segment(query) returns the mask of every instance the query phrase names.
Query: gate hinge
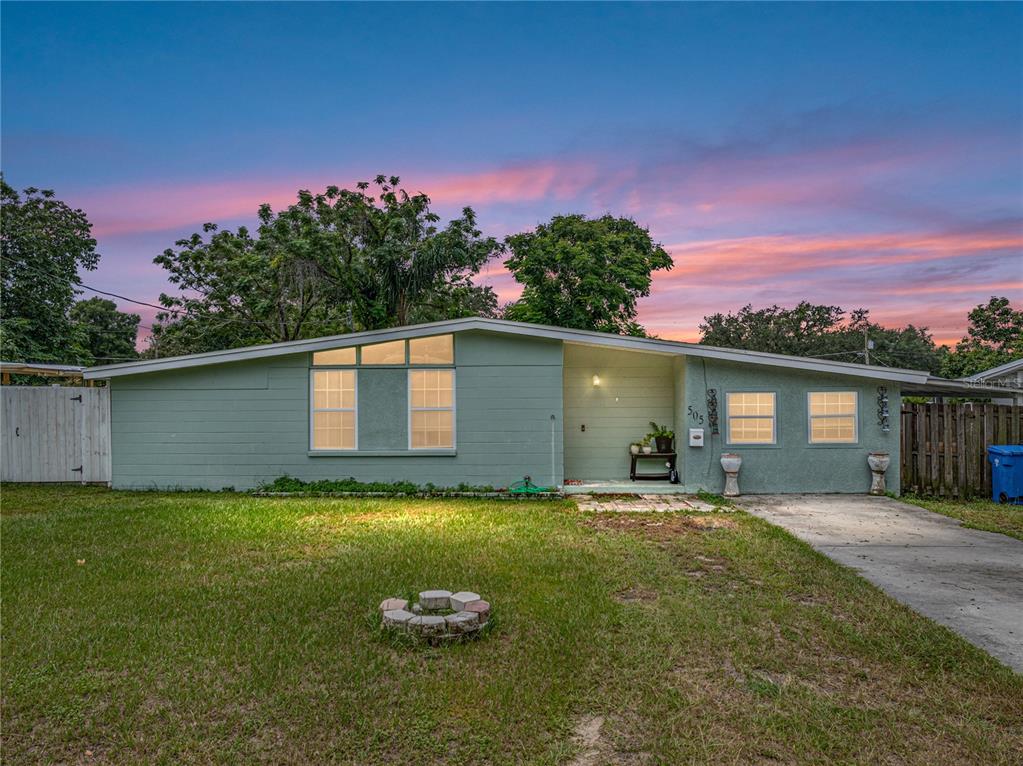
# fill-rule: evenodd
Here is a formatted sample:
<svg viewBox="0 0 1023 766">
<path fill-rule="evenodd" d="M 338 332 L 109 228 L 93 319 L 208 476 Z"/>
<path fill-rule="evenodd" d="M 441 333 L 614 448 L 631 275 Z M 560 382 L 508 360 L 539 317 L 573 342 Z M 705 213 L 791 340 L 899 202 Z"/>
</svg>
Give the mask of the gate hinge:
<svg viewBox="0 0 1023 766">
<path fill-rule="evenodd" d="M 80 466 L 78 467 L 70 470 L 73 472 L 83 472 L 83 466 Z"/>
<path fill-rule="evenodd" d="M 82 402 L 82 396 L 80 393 L 79 395 L 71 397 L 70 398 L 71 401 L 75 401 Z"/>
</svg>

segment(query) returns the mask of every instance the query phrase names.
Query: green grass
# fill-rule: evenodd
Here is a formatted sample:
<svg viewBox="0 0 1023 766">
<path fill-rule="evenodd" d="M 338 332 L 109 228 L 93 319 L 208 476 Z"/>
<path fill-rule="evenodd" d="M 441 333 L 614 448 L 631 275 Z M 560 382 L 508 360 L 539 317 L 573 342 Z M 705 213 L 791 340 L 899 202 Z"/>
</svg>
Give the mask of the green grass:
<svg viewBox="0 0 1023 766">
<path fill-rule="evenodd" d="M 568 502 L 298 498 L 260 498 L 231 494 L 120 493 L 96 488 L 5 487 L 2 498 L 2 656 L 3 754 L 5 763 L 566 763 L 581 750 L 574 734 L 581 721 L 604 717 L 592 762 L 651 763 L 1018 763 L 1023 732 L 1023 680 L 951 633 L 909 611 L 782 531 L 741 512 L 695 516 L 675 514 L 581 514 Z M 385 597 L 432 587 L 476 589 L 493 603 L 494 628 L 481 640 L 443 647 L 408 646 L 389 639 L 377 628 L 375 606 Z"/>
<path fill-rule="evenodd" d="M 946 499 L 917 497 L 909 495 L 898 499 L 962 521 L 965 527 L 999 533 L 1023 540 L 1023 505 L 998 504 L 990 500 L 976 500 L 962 501 Z"/>
</svg>

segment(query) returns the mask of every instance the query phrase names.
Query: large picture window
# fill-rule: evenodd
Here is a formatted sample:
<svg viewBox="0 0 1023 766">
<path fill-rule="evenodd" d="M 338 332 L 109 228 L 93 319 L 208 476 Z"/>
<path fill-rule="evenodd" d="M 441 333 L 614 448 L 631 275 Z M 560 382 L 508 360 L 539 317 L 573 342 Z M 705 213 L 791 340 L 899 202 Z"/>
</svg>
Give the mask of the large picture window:
<svg viewBox="0 0 1023 766">
<path fill-rule="evenodd" d="M 312 448 L 326 450 L 353 450 L 357 448 L 356 424 L 356 374 L 354 370 L 313 370 L 312 375 Z"/>
<path fill-rule="evenodd" d="M 455 374 L 453 370 L 409 370 L 409 445 L 411 449 L 452 449 L 455 445 L 455 398 L 454 382 Z"/>
<path fill-rule="evenodd" d="M 733 444 L 774 444 L 776 440 L 776 395 L 772 392 L 731 392 L 726 395 L 728 443 Z"/>
<path fill-rule="evenodd" d="M 857 411 L 858 405 L 856 392 L 825 391 L 808 393 L 809 429 L 809 443 L 814 444 L 829 444 L 856 443 L 858 438 L 857 429 Z"/>
</svg>

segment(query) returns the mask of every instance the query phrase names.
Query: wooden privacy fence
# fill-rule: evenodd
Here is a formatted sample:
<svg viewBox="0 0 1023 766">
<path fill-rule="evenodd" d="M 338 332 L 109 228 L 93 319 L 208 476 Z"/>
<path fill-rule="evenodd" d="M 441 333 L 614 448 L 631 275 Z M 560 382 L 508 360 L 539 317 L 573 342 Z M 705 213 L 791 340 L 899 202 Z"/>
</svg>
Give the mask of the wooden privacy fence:
<svg viewBox="0 0 1023 766">
<path fill-rule="evenodd" d="M 0 480 L 16 482 L 109 482 L 111 477 L 110 424 L 110 388 L 47 386 L 1 386 L 0 391 Z"/>
<path fill-rule="evenodd" d="M 904 404 L 901 413 L 901 487 L 903 492 L 956 498 L 991 497 L 991 467 L 987 459 L 987 447 L 991 445 L 1023 443 L 1023 408 L 1004 405 L 961 403 L 957 404 Z"/>
</svg>

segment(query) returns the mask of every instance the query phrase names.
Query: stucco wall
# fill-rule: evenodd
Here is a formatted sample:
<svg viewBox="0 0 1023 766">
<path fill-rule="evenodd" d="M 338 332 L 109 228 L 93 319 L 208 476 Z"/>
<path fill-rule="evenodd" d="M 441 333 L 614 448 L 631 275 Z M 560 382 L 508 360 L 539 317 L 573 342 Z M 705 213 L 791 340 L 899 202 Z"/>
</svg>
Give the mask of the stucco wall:
<svg viewBox="0 0 1023 766">
<path fill-rule="evenodd" d="M 898 384 L 764 366 L 753 366 L 689 357 L 686 362 L 685 402 L 693 414 L 690 425 L 705 427 L 705 447 L 699 448 L 685 447 L 684 475 L 687 488 L 721 492 L 725 479 L 719 461 L 722 452 L 736 452 L 744 458 L 738 482 L 743 493 L 808 492 L 866 492 L 870 485 L 870 473 L 866 460 L 867 452 L 886 451 L 891 454 L 891 467 L 887 474 L 888 488 L 897 493 L 899 489 L 899 421 L 900 401 Z M 837 390 L 858 392 L 858 443 L 850 445 L 812 445 L 808 443 L 807 391 Z M 776 391 L 777 444 L 768 446 L 726 444 L 726 393 L 730 391 Z M 886 385 L 888 389 L 891 431 L 883 433 L 877 419 L 878 385 Z M 706 390 L 714 387 L 717 392 L 720 434 L 712 436 L 707 418 Z M 686 434 L 680 434 L 683 443 L 687 443 Z"/>
<path fill-rule="evenodd" d="M 672 356 L 580 345 L 567 343 L 564 350 L 565 472 L 567 478 L 585 480 L 627 479 L 629 474 L 628 445 L 649 433 L 649 421 L 670 425 L 674 423 L 675 370 Z M 600 386 L 593 385 L 593 375 L 600 377 Z M 645 470 L 656 470 L 648 466 Z"/>
<path fill-rule="evenodd" d="M 309 355 L 305 354 L 112 379 L 111 396 L 113 486 L 120 488 L 248 488 L 286 473 L 306 480 L 354 476 L 361 480 L 405 480 L 451 486 L 461 482 L 505 487 L 528 473 L 539 484 L 562 483 L 562 355 L 561 342 L 477 332 L 455 334 L 456 390 L 456 454 L 431 456 L 407 453 L 407 379 L 405 369 L 361 369 L 359 373 L 359 453 L 326 456 L 309 454 Z"/>
</svg>

